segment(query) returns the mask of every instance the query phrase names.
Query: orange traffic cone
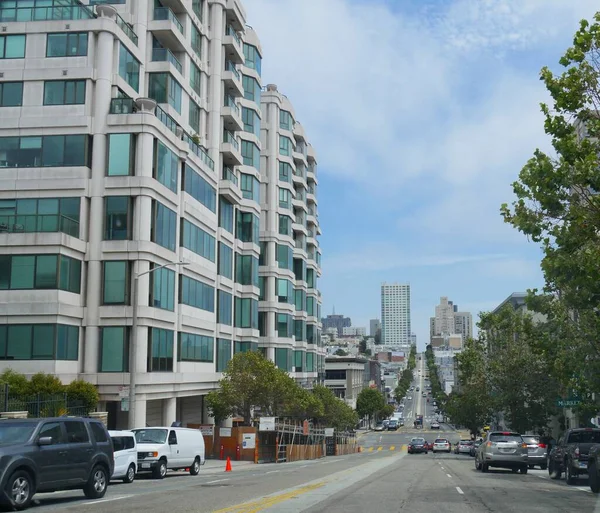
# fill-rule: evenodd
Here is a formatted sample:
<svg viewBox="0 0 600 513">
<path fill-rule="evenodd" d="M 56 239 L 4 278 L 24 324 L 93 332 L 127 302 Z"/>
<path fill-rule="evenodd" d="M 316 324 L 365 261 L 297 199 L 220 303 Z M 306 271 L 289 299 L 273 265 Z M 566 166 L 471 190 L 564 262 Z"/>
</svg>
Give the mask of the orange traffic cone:
<svg viewBox="0 0 600 513">
<path fill-rule="evenodd" d="M 228 455 L 226 462 L 225 472 L 231 472 L 232 470 L 231 461 L 229 456 Z"/>
</svg>

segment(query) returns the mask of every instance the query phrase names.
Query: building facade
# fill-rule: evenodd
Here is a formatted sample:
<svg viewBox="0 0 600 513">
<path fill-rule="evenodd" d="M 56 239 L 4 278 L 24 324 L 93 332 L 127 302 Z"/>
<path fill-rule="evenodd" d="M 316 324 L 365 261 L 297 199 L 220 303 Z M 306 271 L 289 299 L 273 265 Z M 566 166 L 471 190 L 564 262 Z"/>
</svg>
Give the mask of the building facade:
<svg viewBox="0 0 600 513">
<path fill-rule="evenodd" d="M 355 327 L 349 326 L 351 327 L 344 327 L 342 330 L 342 336 L 357 336 L 362 337 L 366 336 L 366 328 L 364 327 Z"/>
<path fill-rule="evenodd" d="M 369 336 L 374 337 L 381 328 L 381 321 L 378 319 L 371 319 L 370 322 Z"/>
<path fill-rule="evenodd" d="M 312 219 L 312 261 L 306 252 L 306 266 L 313 270 L 312 288 L 306 275 L 306 295 L 312 295 L 314 310 L 311 316 L 306 303 L 289 302 L 295 291 L 288 289 L 285 306 L 271 308 L 275 283 L 271 267 L 278 268 L 273 225 L 266 221 L 280 203 L 268 194 L 273 178 L 267 160 L 272 149 L 268 116 L 261 102 L 261 49 L 257 34 L 246 25 L 246 14 L 240 0 L 143 0 L 46 2 L 14 8 L 14 2 L 0 1 L 0 88 L 0 169 L 0 336 L 4 366 L 29 375 L 41 371 L 59 376 L 65 383 L 79 377 L 98 385 L 102 409 L 109 411 L 109 427 L 163 425 L 179 419 L 184 425 L 210 422 L 202 397 L 215 387 L 232 354 L 257 348 L 300 379 L 313 383 L 324 370 L 324 357 L 318 358 L 319 325 L 317 279 L 320 274 L 316 204 L 316 156 L 309 145 L 302 157 L 312 174 L 302 206 Z M 296 339 L 292 317 L 312 321 L 314 341 Z M 276 337 L 279 310 L 286 312 L 286 337 Z M 288 268 L 280 275 L 303 289 Z M 294 124 L 292 144 L 299 142 Z M 292 238 L 284 244 L 294 252 Z"/>
<path fill-rule="evenodd" d="M 365 366 L 368 365 L 368 360 L 360 357 L 340 357 L 332 356 L 326 358 L 325 386 L 331 389 L 337 397 L 344 400 L 351 408 L 356 408 L 356 404 L 359 393 L 365 388 L 369 386 L 365 381 Z"/>
<path fill-rule="evenodd" d="M 344 327 L 351 327 L 351 319 L 342 315 L 338 314 L 327 315 L 327 316 L 321 320 L 323 329 L 327 330 L 334 327 L 337 331 L 338 336 L 342 336 Z"/>
<path fill-rule="evenodd" d="M 440 304 L 435 307 L 435 316 L 430 318 L 430 343 L 435 347 L 439 347 L 441 340 L 447 340 L 450 335 L 461 335 L 461 347 L 467 339 L 472 338 L 473 334 L 473 325 L 471 312 L 460 312 L 457 305 L 455 304 L 446 297 L 440 297 Z M 453 338 L 453 344 L 456 345 L 456 338 Z"/>
<path fill-rule="evenodd" d="M 410 298 L 410 284 L 391 284 L 383 283 L 381 286 L 381 316 L 382 344 L 386 346 L 403 347 L 409 347 L 411 343 L 411 321 Z"/>
</svg>

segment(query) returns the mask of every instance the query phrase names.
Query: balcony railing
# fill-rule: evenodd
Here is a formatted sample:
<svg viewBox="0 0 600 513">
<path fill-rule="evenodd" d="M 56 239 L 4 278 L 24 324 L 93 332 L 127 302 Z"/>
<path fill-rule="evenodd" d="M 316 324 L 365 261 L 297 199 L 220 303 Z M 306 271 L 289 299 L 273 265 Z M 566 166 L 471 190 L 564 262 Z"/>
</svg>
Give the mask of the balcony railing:
<svg viewBox="0 0 600 513">
<path fill-rule="evenodd" d="M 41 214 L 37 215 L 4 215 L 0 216 L 0 233 L 40 233 L 38 232 L 52 233 L 61 232 L 74 237 L 79 237 L 79 222 L 66 216 L 58 214 Z"/>
<path fill-rule="evenodd" d="M 153 48 L 152 53 L 152 61 L 164 61 L 169 62 L 175 66 L 179 73 L 182 73 L 182 65 L 180 62 L 170 50 L 165 48 Z"/>
<path fill-rule="evenodd" d="M 295 220 L 296 224 L 304 225 L 304 220 L 302 216 L 296 216 Z"/>
<path fill-rule="evenodd" d="M 310 186 L 309 185 L 308 192 L 309 193 L 313 195 L 315 195 L 315 188 Z"/>
<path fill-rule="evenodd" d="M 238 116 L 241 117 L 241 110 L 239 106 L 235 101 L 235 100 L 232 96 L 228 95 L 226 95 L 224 104 L 226 107 L 230 107 L 233 108 Z"/>
<path fill-rule="evenodd" d="M 138 44 L 138 38 L 134 31 L 132 26 L 128 23 L 117 13 L 116 22 L 117 24 L 129 38 L 137 47 Z"/>
<path fill-rule="evenodd" d="M 177 27 L 181 34 L 184 34 L 184 29 L 182 24 L 177 18 L 175 14 L 171 9 L 163 7 L 154 9 L 154 20 L 169 20 L 173 22 Z"/>
<path fill-rule="evenodd" d="M 305 201 L 305 196 L 303 192 L 299 190 L 297 191 L 296 192 L 295 199 Z"/>
<path fill-rule="evenodd" d="M 299 249 L 305 250 L 306 249 L 305 244 L 304 242 L 300 240 L 296 240 L 295 243 L 295 247 Z"/>
<path fill-rule="evenodd" d="M 64 20 L 69 20 L 92 19 L 96 17 L 92 9 L 82 5 L 74 5 L 70 6 L 31 7 L 0 8 L 0 22 L 18 22 L 41 21 Z"/>
<path fill-rule="evenodd" d="M 301 178 L 305 178 L 305 170 L 303 166 L 297 166 L 295 170 L 294 171 L 294 175 L 299 177 Z"/>
<path fill-rule="evenodd" d="M 110 103 L 110 107 L 109 114 L 130 114 L 135 112 L 135 104 L 133 99 L 129 98 L 113 98 Z"/>
<path fill-rule="evenodd" d="M 310 208 L 308 210 L 308 214 L 312 216 L 315 216 L 315 210 Z"/>
<path fill-rule="evenodd" d="M 239 150 L 239 144 L 233 133 L 227 130 L 224 130 L 223 137 L 223 142 L 232 144 L 236 150 Z"/>
<path fill-rule="evenodd" d="M 238 185 L 238 178 L 230 167 L 224 165 L 223 169 L 222 178 L 229 181 L 233 182 L 237 187 Z"/>
<path fill-rule="evenodd" d="M 239 71 L 236 69 L 235 64 L 230 61 L 226 61 L 225 66 L 225 70 L 228 71 L 232 71 L 237 80 L 241 79 Z"/>
<path fill-rule="evenodd" d="M 158 105 L 156 108 L 155 115 L 173 134 L 178 135 L 177 130 L 178 126 L 180 128 L 177 122 L 168 114 L 161 108 Z"/>
<path fill-rule="evenodd" d="M 314 238 L 315 234 L 314 236 L 314 231 L 309 229 L 308 232 L 308 236 Z"/>
<path fill-rule="evenodd" d="M 232 36 L 235 41 L 238 45 L 239 46 L 241 46 L 241 40 L 239 36 L 233 28 L 229 25 L 227 25 L 226 30 L 226 35 L 231 36 Z"/>
</svg>

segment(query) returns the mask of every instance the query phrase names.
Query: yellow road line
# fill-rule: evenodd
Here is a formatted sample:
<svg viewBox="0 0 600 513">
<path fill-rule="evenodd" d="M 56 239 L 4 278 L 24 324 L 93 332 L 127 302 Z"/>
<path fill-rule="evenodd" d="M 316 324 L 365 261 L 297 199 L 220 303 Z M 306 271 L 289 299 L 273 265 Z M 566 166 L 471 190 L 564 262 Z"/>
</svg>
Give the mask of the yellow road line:
<svg viewBox="0 0 600 513">
<path fill-rule="evenodd" d="M 381 446 L 377 448 L 377 451 L 382 451 L 383 448 Z"/>
<path fill-rule="evenodd" d="M 374 451 L 374 447 L 370 447 L 369 449 L 368 447 L 368 452 L 373 452 Z"/>
<path fill-rule="evenodd" d="M 319 488 L 325 485 L 325 481 L 305 486 L 286 493 L 270 497 L 266 497 L 253 501 L 229 507 L 215 511 L 214 513 L 256 513 L 275 505 L 291 499 L 296 498 L 301 495 Z"/>
<path fill-rule="evenodd" d="M 390 446 L 390 451 L 394 451 L 395 450 L 395 446 Z"/>
</svg>

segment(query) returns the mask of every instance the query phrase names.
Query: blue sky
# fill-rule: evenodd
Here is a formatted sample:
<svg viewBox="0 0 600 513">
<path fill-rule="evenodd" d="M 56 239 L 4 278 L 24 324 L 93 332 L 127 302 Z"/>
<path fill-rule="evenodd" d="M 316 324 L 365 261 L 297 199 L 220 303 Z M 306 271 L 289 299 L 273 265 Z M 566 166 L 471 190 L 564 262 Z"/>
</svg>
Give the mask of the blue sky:
<svg viewBox="0 0 600 513">
<path fill-rule="evenodd" d="M 538 104 L 548 98 L 538 74 L 545 64 L 558 71 L 557 61 L 571 42 L 580 18 L 591 18 L 598 6 L 591 0 L 244 0 L 250 25 L 258 31 L 263 50 L 263 84 L 274 83 L 289 97 L 318 155 L 318 196 L 321 226 L 323 315 L 335 311 L 350 316 L 355 326 L 368 326 L 368 319 L 380 316 L 380 282 L 410 282 L 412 291 L 412 325 L 421 347 L 428 339 L 429 321 L 440 296 L 448 296 L 462 309 L 474 313 L 491 309 L 513 292 L 542 286 L 539 249 L 500 219 L 499 204 L 513 200 L 511 184 L 536 147 L 549 149 Z"/>
</svg>

